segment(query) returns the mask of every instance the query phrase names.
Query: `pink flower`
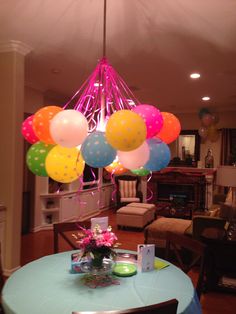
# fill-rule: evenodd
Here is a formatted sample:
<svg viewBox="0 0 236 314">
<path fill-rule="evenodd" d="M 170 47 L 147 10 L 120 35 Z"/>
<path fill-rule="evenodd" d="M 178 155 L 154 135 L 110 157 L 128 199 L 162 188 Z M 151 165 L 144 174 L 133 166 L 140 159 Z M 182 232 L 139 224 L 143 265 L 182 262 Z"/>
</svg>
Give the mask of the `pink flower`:
<svg viewBox="0 0 236 314">
<path fill-rule="evenodd" d="M 108 254 L 114 254 L 114 252 L 112 249 L 117 239 L 116 235 L 112 232 L 111 231 L 111 227 L 104 231 L 101 230 L 99 226 L 96 226 L 93 230 L 80 228 L 83 230 L 84 237 L 77 241 L 80 249 L 83 251 L 83 256 L 84 256 L 93 252 L 101 250 L 107 253 L 103 253 L 107 256 L 108 252 L 111 252 Z M 104 251 L 105 247 L 107 249 Z"/>
</svg>

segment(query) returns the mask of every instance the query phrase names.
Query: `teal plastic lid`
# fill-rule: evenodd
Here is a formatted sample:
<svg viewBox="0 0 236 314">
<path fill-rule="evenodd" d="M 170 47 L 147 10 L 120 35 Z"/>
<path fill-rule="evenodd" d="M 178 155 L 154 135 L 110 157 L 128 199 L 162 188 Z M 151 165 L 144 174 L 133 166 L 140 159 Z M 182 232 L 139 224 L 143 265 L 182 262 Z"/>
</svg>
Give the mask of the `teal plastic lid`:
<svg viewBox="0 0 236 314">
<path fill-rule="evenodd" d="M 117 276 L 124 277 L 132 276 L 136 274 L 137 273 L 137 269 L 136 265 L 129 263 L 117 263 L 113 268 L 113 274 Z"/>
</svg>

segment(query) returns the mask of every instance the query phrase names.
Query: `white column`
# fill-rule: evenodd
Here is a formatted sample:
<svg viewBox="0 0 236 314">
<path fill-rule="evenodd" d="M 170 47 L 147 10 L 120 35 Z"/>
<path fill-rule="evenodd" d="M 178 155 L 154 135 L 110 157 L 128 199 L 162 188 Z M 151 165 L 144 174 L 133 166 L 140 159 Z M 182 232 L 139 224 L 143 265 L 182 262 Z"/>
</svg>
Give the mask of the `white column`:
<svg viewBox="0 0 236 314">
<path fill-rule="evenodd" d="M 0 108 L 1 124 L 0 140 L 1 146 L 1 169 L 0 192 L 0 200 L 6 208 L 6 218 L 5 245 L 3 249 L 4 261 L 3 260 L 4 273 L 8 275 L 20 266 L 21 234 L 22 191 L 23 181 L 23 138 L 21 134 L 21 125 L 23 120 L 24 104 L 24 56 L 30 51 L 29 47 L 19 42 L 14 41 L 10 41 L 5 43 L 0 43 L 0 86 L 1 104 Z"/>
</svg>

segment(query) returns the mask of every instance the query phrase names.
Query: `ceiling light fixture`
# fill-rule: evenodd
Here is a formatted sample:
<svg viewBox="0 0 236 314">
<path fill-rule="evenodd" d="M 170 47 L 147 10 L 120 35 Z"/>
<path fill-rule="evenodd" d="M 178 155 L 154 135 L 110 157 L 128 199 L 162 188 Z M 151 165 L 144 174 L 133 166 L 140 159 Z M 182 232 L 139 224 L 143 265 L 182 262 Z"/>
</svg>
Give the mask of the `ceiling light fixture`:
<svg viewBox="0 0 236 314">
<path fill-rule="evenodd" d="M 192 79 L 196 79 L 200 78 L 201 75 L 198 73 L 194 73 L 190 74 L 190 76 Z"/>
<path fill-rule="evenodd" d="M 210 99 L 210 97 L 209 96 L 206 96 L 202 97 L 202 100 L 205 101 L 209 101 Z"/>
</svg>

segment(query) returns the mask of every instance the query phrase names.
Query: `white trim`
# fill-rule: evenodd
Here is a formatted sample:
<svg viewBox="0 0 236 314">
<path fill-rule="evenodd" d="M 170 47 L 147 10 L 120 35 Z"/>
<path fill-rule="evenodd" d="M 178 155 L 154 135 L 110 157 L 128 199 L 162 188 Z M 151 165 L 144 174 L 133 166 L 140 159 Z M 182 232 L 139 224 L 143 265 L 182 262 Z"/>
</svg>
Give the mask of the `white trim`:
<svg viewBox="0 0 236 314">
<path fill-rule="evenodd" d="M 51 224 L 46 224 L 48 225 L 44 224 L 43 225 L 32 228 L 31 231 L 32 232 L 34 233 L 37 232 L 44 230 L 51 230 L 53 229 L 53 225 Z"/>
<path fill-rule="evenodd" d="M 3 275 L 7 277 L 11 276 L 15 271 L 21 268 L 21 266 L 18 266 L 12 269 L 4 269 L 3 271 Z"/>
<path fill-rule="evenodd" d="M 15 51 L 25 56 L 26 55 L 33 50 L 32 47 L 28 46 L 29 45 L 22 43 L 24 42 L 13 40 L 8 40 L 10 41 L 0 42 L 0 53 L 5 52 L 11 52 Z"/>
</svg>

